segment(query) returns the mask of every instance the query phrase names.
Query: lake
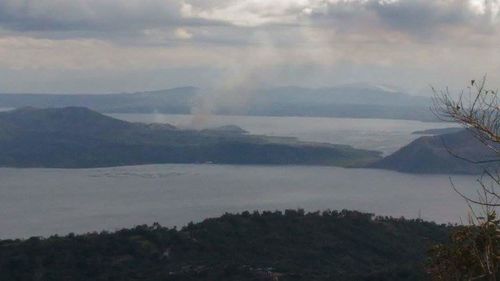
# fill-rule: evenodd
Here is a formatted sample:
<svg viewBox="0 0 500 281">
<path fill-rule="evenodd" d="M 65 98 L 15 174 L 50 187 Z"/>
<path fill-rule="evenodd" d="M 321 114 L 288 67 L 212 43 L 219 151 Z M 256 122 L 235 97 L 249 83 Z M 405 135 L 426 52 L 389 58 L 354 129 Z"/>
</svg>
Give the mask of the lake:
<svg viewBox="0 0 500 281">
<path fill-rule="evenodd" d="M 137 114 L 111 114 L 113 117 L 133 122 L 158 123 L 168 123 L 183 128 L 194 128 L 199 129 L 210 128 L 227 125 L 237 125 L 253 134 L 260 134 L 274 136 L 289 136 L 296 137 L 304 141 L 325 142 L 339 144 L 346 144 L 358 148 L 381 151 L 386 155 L 395 151 L 420 136 L 411 132 L 430 129 L 454 127 L 454 124 L 441 122 L 426 122 L 402 120 L 380 119 L 329 118 L 307 117 L 273 117 L 251 116 L 223 116 L 207 115 L 201 116 L 195 115 Z"/>
<path fill-rule="evenodd" d="M 398 217 L 420 218 L 442 222 L 458 222 L 467 216 L 467 207 L 463 200 L 451 189 L 449 175 L 413 175 L 381 170 L 363 169 L 348 169 L 333 167 L 293 166 L 174 165 L 166 164 L 92 169 L 23 169 L 0 168 L 0 238 L 8 238 L 51 235 L 116 229 L 157 222 L 166 226 L 182 226 L 191 221 L 198 221 L 228 212 L 238 212 L 248 210 L 271 210 L 291 208 L 303 208 L 309 211 L 328 209 L 351 209 Z M 230 124 L 238 125 L 252 133 L 285 136 L 290 135 L 306 140 L 350 144 L 356 147 L 380 150 L 389 153 L 416 138 L 411 131 L 435 128 L 449 127 L 449 124 L 394 120 L 319 118 L 247 117 L 224 116 L 206 118 L 203 122 L 194 125 L 192 116 L 150 115 L 127 115 L 114 115 L 131 121 L 166 122 L 185 127 L 211 127 Z M 475 176 L 453 176 L 454 183 L 463 190 L 473 191 Z"/>
<path fill-rule="evenodd" d="M 432 175 L 420 176 L 380 170 L 360 169 L 347 169 L 332 167 L 284 166 L 176 165 L 146 165 L 141 166 L 95 169 L 0 169 L 1 186 L 0 191 L 0 237 L 24 237 L 35 235 L 65 234 L 71 232 L 78 233 L 97 230 L 109 230 L 141 224 L 159 222 L 164 226 L 184 225 L 190 221 L 196 221 L 230 212 L 249 210 L 270 210 L 292 208 L 303 208 L 307 210 L 338 209 L 354 209 L 383 215 L 417 217 L 441 222 L 456 221 L 465 217 L 467 209 L 465 203 L 451 190 L 448 175 Z M 473 184 L 474 178 L 469 176 L 453 176 L 457 185 L 464 188 Z"/>
</svg>

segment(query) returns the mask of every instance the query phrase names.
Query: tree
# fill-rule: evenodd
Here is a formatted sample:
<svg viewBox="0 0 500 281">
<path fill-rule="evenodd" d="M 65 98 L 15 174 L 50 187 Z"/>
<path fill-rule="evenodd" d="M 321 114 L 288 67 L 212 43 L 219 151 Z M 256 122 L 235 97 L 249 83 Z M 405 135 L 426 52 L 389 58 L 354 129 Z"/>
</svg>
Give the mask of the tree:
<svg viewBox="0 0 500 281">
<path fill-rule="evenodd" d="M 500 186 L 500 174 L 499 170 L 500 156 L 500 103 L 497 90 L 491 90 L 486 87 L 486 76 L 480 81 L 472 80 L 466 90 L 455 97 L 446 89 L 440 92 L 433 89 L 435 94 L 433 111 L 440 119 L 459 123 L 488 148 L 492 150 L 496 157 L 492 159 L 472 160 L 461 156 L 449 149 L 448 150 L 453 156 L 478 165 L 482 165 L 483 173 L 478 179 L 477 197 L 468 196 L 458 190 L 450 179 L 453 189 L 466 200 L 471 212 L 468 225 L 457 227 L 450 237 L 450 243 L 434 246 L 430 252 L 430 259 L 428 269 L 432 280 L 495 280 L 500 279 L 500 221 L 497 217 L 497 209 L 500 205 L 500 194 L 497 190 Z"/>
</svg>

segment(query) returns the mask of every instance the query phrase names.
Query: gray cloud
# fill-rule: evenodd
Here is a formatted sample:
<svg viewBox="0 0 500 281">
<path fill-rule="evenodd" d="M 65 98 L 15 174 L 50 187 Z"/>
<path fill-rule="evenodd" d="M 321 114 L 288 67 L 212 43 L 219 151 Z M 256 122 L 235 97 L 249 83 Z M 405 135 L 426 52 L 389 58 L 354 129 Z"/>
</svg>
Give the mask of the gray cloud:
<svg viewBox="0 0 500 281">
<path fill-rule="evenodd" d="M 5 85 L 13 89 L 39 88 L 44 84 L 56 89 L 59 81 L 64 81 L 64 90 L 75 85 L 74 91 L 108 89 L 139 89 L 141 85 L 153 85 L 158 88 L 191 84 L 215 84 L 231 73 L 238 73 L 233 80 L 243 84 L 261 83 L 272 84 L 314 83 L 320 85 L 347 80 L 352 81 L 351 75 L 363 80 L 373 79 L 377 82 L 390 83 L 393 79 L 405 84 L 421 83 L 415 87 L 423 88 L 434 79 L 449 81 L 490 73 L 490 77 L 500 73 L 500 60 L 496 48 L 500 43 L 498 14 L 500 0 L 489 0 L 489 6 L 478 0 L 212 0 L 0 0 L 0 67 L 3 77 L 10 77 Z M 181 80 L 173 72 L 182 73 L 203 73 L 211 79 L 198 79 L 201 75 L 188 75 Z M 87 83 L 96 77 L 103 78 L 99 83 Z M 155 72 L 165 74 L 165 79 L 159 79 Z M 73 74 L 88 80 L 71 78 Z M 54 73 L 50 78 L 41 74 Z M 117 76 L 111 73 L 125 73 Z"/>
<path fill-rule="evenodd" d="M 70 1 L 52 0 L 1 0 L 0 5 L 0 27 L 11 32 L 30 36 L 62 39 L 67 38 L 90 37 L 112 40 L 134 36 L 136 38 L 155 31 L 164 31 L 172 33 L 176 28 L 187 26 L 200 32 L 199 41 L 221 44 L 235 42 L 239 44 L 246 40 L 235 40 L 230 37 L 241 37 L 237 33 L 251 33 L 256 30 L 269 30 L 269 26 L 275 25 L 324 27 L 337 32 L 372 33 L 375 26 L 380 31 L 396 31 L 419 39 L 437 36 L 446 37 L 450 35 L 443 32 L 447 29 L 459 29 L 468 28 L 476 32 L 493 31 L 496 27 L 494 6 L 486 7 L 480 12 L 474 11 L 470 0 L 401 0 L 397 1 L 377 0 L 309 0 L 303 1 L 293 0 L 261 1 L 239 0 L 184 0 L 74 0 Z M 240 24 L 247 25 L 243 30 Z M 494 3 L 499 3 L 495 0 L 490 0 Z M 234 36 L 228 37 L 229 32 Z"/>
<path fill-rule="evenodd" d="M 424 0 L 418 1 L 403 1 L 392 4 L 384 5 L 377 2 L 371 3 L 370 8 L 376 12 L 382 23 L 393 29 L 423 38 L 436 36 L 445 37 L 449 34 L 443 33 L 446 29 L 452 28 L 469 28 L 476 32 L 480 32 L 493 26 L 494 22 L 489 22 L 489 14 L 477 14 L 472 10 L 468 1 L 462 0 L 446 1 Z"/>
<path fill-rule="evenodd" d="M 182 16 L 183 3 L 179 0 L 75 0 L 68 1 L 64 0 L 1 0 L 0 5 L 0 30 L 4 35 L 13 36 L 17 35 L 38 38 L 60 39 L 83 38 L 93 38 L 101 40 L 113 41 L 122 44 L 137 45 L 140 41 L 144 45 L 157 43 L 170 44 L 178 40 L 189 39 L 188 32 L 184 29 L 178 28 L 190 27 L 194 28 L 206 26 L 221 25 L 217 22 L 199 18 L 187 18 Z"/>
<path fill-rule="evenodd" d="M 369 33 L 375 30 L 381 32 L 398 32 L 406 35 L 416 40 L 444 39 L 454 36 L 452 30 L 467 30 L 472 33 L 491 33 L 496 31 L 498 24 L 497 18 L 499 1 L 494 0 L 490 1 L 490 5 L 483 6 L 483 10 L 477 10 L 470 0 L 410 0 L 390 1 L 368 0 L 366 1 L 334 1 L 329 3 L 326 10 L 313 13 L 311 17 L 320 24 L 327 25 L 340 32 L 348 32 Z"/>
<path fill-rule="evenodd" d="M 1 0 L 0 5 L 0 23 L 7 28 L 22 31 L 65 31 L 72 30 L 76 31 L 87 30 L 104 30 L 133 29 L 167 25 L 180 22 L 180 4 L 175 1 L 147 0 L 143 1 L 137 0 L 124 1 L 118 0 L 75 0 L 69 1 L 47 0 Z"/>
</svg>

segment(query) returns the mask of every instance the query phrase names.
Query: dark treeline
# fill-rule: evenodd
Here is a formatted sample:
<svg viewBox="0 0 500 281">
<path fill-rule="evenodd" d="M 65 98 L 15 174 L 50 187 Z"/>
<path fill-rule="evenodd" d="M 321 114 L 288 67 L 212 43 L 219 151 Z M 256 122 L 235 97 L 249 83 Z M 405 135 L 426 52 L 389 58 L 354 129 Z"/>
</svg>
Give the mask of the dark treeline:
<svg viewBox="0 0 500 281">
<path fill-rule="evenodd" d="M 284 212 L 245 212 L 235 215 L 229 214 L 195 224 L 191 223 L 181 229 L 160 227 L 157 223 L 151 226 L 145 225 L 113 232 L 90 233 L 82 235 L 53 236 L 48 238 L 32 238 L 25 240 L 4 240 L 0 242 L 0 280 L 209 280 L 425 280 L 424 266 L 427 251 L 431 245 L 446 242 L 451 227 L 418 220 L 395 219 L 352 211 L 331 211 L 306 213 L 302 210 L 288 210 Z"/>
</svg>

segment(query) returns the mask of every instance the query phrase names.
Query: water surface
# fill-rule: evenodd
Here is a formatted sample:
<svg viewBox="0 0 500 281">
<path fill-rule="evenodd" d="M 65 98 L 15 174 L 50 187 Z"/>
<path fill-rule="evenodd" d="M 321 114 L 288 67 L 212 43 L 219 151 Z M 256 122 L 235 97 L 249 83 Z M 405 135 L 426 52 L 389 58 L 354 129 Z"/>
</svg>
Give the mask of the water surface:
<svg viewBox="0 0 500 281">
<path fill-rule="evenodd" d="M 221 215 L 226 212 L 238 212 L 248 210 L 271 210 L 291 208 L 304 208 L 311 211 L 329 209 L 351 209 L 398 217 L 402 216 L 414 218 L 419 217 L 440 222 L 457 222 L 466 217 L 467 207 L 461 198 L 453 192 L 447 175 L 412 175 L 380 170 L 303 166 L 241 166 L 219 165 L 171 165 L 167 164 L 97 169 L 20 169 L 0 168 L 0 238 L 75 233 L 116 229 L 157 222 L 167 226 L 182 226 L 190 222 Z M 232 124 L 237 125 L 252 133 L 279 136 L 295 136 L 302 140 L 346 144 L 359 148 L 378 150 L 387 154 L 396 150 L 417 137 L 411 133 L 417 130 L 450 127 L 448 123 L 429 123 L 399 120 L 291 117 L 203 116 L 148 114 L 115 114 L 111 116 L 131 121 L 168 123 L 187 128 L 207 128 Z M 470 176 L 452 176 L 458 187 L 471 192 L 475 178 Z"/>
<path fill-rule="evenodd" d="M 226 212 L 238 212 L 246 210 L 271 210 L 291 208 L 304 208 L 308 210 L 339 209 L 353 209 L 382 215 L 416 217 L 442 222 L 457 221 L 466 217 L 467 209 L 462 199 L 450 189 L 449 177 L 445 175 L 413 175 L 381 170 L 301 166 L 241 166 L 219 165 L 171 165 L 167 164 L 95 169 L 0 169 L 0 238 L 87 232 L 101 230 L 111 230 L 156 222 L 166 226 L 182 226 L 189 222 L 220 215 Z M 470 187 L 474 181 L 474 176 L 453 176 L 460 189 Z"/>
<path fill-rule="evenodd" d="M 260 134 L 274 136 L 293 136 L 305 141 L 325 142 L 339 144 L 346 144 L 358 148 L 381 151 L 386 155 L 395 151 L 420 136 L 411 133 L 418 130 L 453 127 L 452 123 L 436 122 L 427 122 L 403 120 L 379 119 L 328 118 L 308 117 L 274 117 L 252 116 L 220 116 L 212 115 L 206 116 L 184 115 L 149 114 L 112 114 L 111 116 L 132 122 L 161 123 L 168 123 L 183 128 L 209 128 L 227 125 L 237 125 L 253 134 Z"/>
</svg>

